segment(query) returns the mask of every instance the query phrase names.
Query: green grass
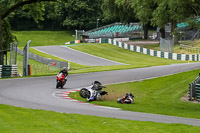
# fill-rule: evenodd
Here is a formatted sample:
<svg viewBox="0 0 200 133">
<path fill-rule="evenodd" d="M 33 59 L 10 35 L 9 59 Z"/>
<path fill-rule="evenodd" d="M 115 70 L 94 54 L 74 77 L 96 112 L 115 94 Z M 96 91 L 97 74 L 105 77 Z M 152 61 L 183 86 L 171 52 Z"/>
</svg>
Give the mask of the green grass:
<svg viewBox="0 0 200 133">
<path fill-rule="evenodd" d="M 41 46 L 58 45 L 63 45 L 65 42 L 74 41 L 74 37 L 72 35 L 75 33 L 71 31 L 13 31 L 13 33 L 17 38 L 19 42 L 18 48 L 19 47 L 24 47 L 30 39 L 32 42 L 30 43 L 30 47 L 33 46 Z"/>
<path fill-rule="evenodd" d="M 43 64 L 31 59 L 29 59 L 29 63 L 31 66 L 31 74 L 32 72 L 31 76 L 37 76 L 42 75 L 40 76 L 47 75 L 56 75 L 60 70 L 61 69 L 52 66 Z M 18 70 L 19 74 L 23 75 L 23 56 L 22 56 L 18 54 L 17 56 L 17 60 Z"/>
<path fill-rule="evenodd" d="M 195 80 L 200 70 L 195 70 L 187 72 L 186 72 L 173 75 L 156 78 L 153 79 L 136 82 L 124 83 L 119 84 L 107 85 L 105 89 L 104 90 L 108 91 L 108 95 L 104 96 L 102 101 L 94 101 L 91 103 L 100 105 L 121 108 L 125 110 L 150 113 L 161 114 L 175 116 L 194 118 L 199 118 L 200 120 L 200 104 L 197 104 L 189 102 L 185 102 L 180 99 L 184 96 L 184 95 L 188 93 L 188 89 L 189 85 L 188 84 Z M 127 92 L 131 92 L 134 95 L 135 103 L 130 105 L 123 104 L 119 104 L 116 102 L 117 98 L 124 96 Z M 78 93 L 77 91 L 77 99 L 82 101 L 87 102 L 86 99 L 81 98 Z M 73 98 L 74 98 L 74 93 L 73 93 L 69 95 Z"/>
<path fill-rule="evenodd" d="M 151 133 L 187 133 L 189 132 L 196 133 L 200 132 L 200 128 L 195 126 L 186 125 L 180 124 L 170 124 L 150 122 L 146 122 L 126 120 L 111 118 L 100 117 L 83 115 L 73 114 L 58 113 L 50 111 L 36 110 L 22 108 L 5 105 L 0 104 L 0 132 L 3 133 L 119 133 L 123 132 L 130 133 L 142 133 L 146 132 Z"/>
<path fill-rule="evenodd" d="M 174 132 L 178 133 L 191 132 L 195 133 L 200 131 L 199 127 L 177 124 L 166 124 L 162 123 L 146 122 L 123 120 L 116 119 L 72 114 L 59 113 L 47 111 L 19 108 L 0 104 L 0 132 L 11 133 L 18 133 L 29 132 L 40 133 L 49 132 L 68 133 L 77 132 L 86 133 L 95 132 L 99 133 L 104 132 L 112 132 L 116 133 L 127 132 L 137 132 L 135 133 L 151 132 L 155 133 L 160 132 Z M 188 117 L 199 118 L 200 115 L 199 110 L 199 105 L 180 101 L 180 99 L 187 91 L 188 83 L 195 79 L 198 71 L 191 72 L 188 72 L 183 75 L 176 75 L 173 78 L 165 77 L 139 82 L 127 83 L 115 85 L 108 85 L 106 89 L 109 93 L 108 97 L 104 97 L 107 101 L 97 101 L 92 103 L 121 108 L 125 110 L 129 110 L 143 112 L 150 112 L 154 113 Z M 99 71 L 133 68 L 176 63 L 182 63 L 182 61 L 176 61 L 153 57 L 129 51 L 107 44 L 94 44 L 94 45 L 74 47 L 81 51 L 85 51 L 91 54 L 123 63 L 129 64 L 131 65 L 98 67 L 89 67 L 71 63 L 72 71 L 69 73 L 75 73 Z M 68 38 L 64 32 L 46 32 L 34 31 L 32 32 L 14 32 L 20 42 L 19 47 L 23 47 L 27 42 L 28 40 L 32 40 L 31 46 L 61 45 L 66 42 L 74 40 L 69 32 Z M 113 94 L 121 94 L 117 96 L 121 96 L 127 91 L 132 92 L 135 96 L 135 103 L 131 105 L 126 105 L 116 104 L 116 95 L 110 95 Z M 39 52 L 32 49 L 29 51 L 54 59 L 56 58 Z M 29 60 L 30 64 L 43 65 L 33 60 Z M 18 62 L 22 61 L 22 56 L 18 56 Z M 57 73 L 57 70 L 52 69 L 52 73 Z M 173 81 L 174 85 L 169 86 Z M 46 73 L 38 73 L 43 75 Z"/>
<path fill-rule="evenodd" d="M 60 69 L 49 65 L 43 64 L 31 59 L 29 59 L 29 63 L 31 66 L 31 76 L 39 76 L 50 75 L 54 75 L 58 73 L 59 70 L 60 72 Z M 18 71 L 20 75 L 23 75 L 23 56 L 19 54 L 17 54 L 17 61 Z M 10 52 L 8 52 L 7 57 L 8 55 L 8 60 L 10 57 Z M 9 62 L 8 63 L 9 65 Z"/>
<path fill-rule="evenodd" d="M 129 64 L 129 65 L 111 66 L 112 67 L 117 67 L 118 69 L 123 68 L 123 69 L 128 68 L 147 67 L 149 66 L 164 65 L 176 63 L 183 63 L 184 61 L 173 60 L 167 59 L 162 58 L 154 57 L 147 55 L 139 53 L 134 52 L 120 48 L 110 44 L 90 44 L 92 45 L 87 45 L 71 46 L 69 47 L 89 54 L 90 54 L 104 58 L 122 63 Z"/>
</svg>

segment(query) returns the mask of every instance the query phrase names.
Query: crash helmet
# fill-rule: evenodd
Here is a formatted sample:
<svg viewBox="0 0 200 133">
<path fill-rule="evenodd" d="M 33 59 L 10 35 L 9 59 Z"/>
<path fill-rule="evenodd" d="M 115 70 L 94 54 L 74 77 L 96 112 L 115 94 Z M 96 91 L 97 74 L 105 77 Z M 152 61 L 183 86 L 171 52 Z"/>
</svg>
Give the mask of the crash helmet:
<svg viewBox="0 0 200 133">
<path fill-rule="evenodd" d="M 63 67 L 63 70 L 67 71 L 67 68 L 65 67 Z"/>
<path fill-rule="evenodd" d="M 126 96 L 133 96 L 132 93 L 126 93 Z"/>
</svg>

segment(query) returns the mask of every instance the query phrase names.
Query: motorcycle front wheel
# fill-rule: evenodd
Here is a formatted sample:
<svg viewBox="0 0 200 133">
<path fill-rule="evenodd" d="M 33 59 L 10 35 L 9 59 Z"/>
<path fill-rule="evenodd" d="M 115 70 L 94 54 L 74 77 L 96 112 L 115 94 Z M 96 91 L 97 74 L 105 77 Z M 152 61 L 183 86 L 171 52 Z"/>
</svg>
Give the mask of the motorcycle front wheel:
<svg viewBox="0 0 200 133">
<path fill-rule="evenodd" d="M 79 91 L 79 94 L 82 98 L 86 98 L 90 96 L 90 92 L 85 88 L 83 88 Z"/>
<path fill-rule="evenodd" d="M 57 81 L 56 86 L 56 88 L 59 88 L 60 87 L 60 83 L 61 82 Z"/>
</svg>

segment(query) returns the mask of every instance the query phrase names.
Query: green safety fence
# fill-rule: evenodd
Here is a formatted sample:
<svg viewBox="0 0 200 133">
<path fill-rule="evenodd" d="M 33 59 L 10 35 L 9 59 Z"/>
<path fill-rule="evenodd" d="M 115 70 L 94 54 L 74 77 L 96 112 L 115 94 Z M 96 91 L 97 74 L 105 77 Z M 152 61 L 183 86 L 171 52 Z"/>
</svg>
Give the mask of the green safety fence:
<svg viewBox="0 0 200 133">
<path fill-rule="evenodd" d="M 12 72 L 12 66 L 7 65 L 3 65 L 2 68 L 2 73 L 1 77 L 4 78 L 10 78 L 12 73 L 11 70 Z"/>
<path fill-rule="evenodd" d="M 195 99 L 200 102 L 200 84 L 196 84 L 195 89 Z"/>
<path fill-rule="evenodd" d="M 193 82 L 189 84 L 189 94 L 188 92 L 189 96 L 189 100 L 191 101 L 194 101 L 195 100 L 200 102 L 200 72 L 199 75 Z"/>
<path fill-rule="evenodd" d="M 18 68 L 17 65 L 0 65 L 0 78 L 6 78 L 15 77 L 19 76 L 18 72 Z"/>
</svg>

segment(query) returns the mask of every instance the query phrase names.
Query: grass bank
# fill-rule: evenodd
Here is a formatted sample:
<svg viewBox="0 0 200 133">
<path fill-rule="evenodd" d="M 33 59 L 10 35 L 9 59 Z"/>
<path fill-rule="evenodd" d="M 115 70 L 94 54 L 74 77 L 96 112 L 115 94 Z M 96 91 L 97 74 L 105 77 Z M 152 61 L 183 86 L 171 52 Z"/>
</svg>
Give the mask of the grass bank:
<svg viewBox="0 0 200 133">
<path fill-rule="evenodd" d="M 110 44 L 89 44 L 91 45 L 86 45 L 70 46 L 70 48 L 87 53 L 93 55 L 107 59 L 114 61 L 115 61 L 126 64 L 128 65 L 107 66 L 105 66 L 95 67 L 94 70 L 96 69 L 96 71 L 99 70 L 103 71 L 107 70 L 111 70 L 128 69 L 133 68 L 146 67 L 162 65 L 166 65 L 180 63 L 186 63 L 186 61 L 172 60 L 162 58 L 154 57 L 147 55 L 142 54 L 140 53 L 134 52 L 120 48 Z M 87 68 L 89 69 L 87 70 L 92 69 L 94 68 Z M 83 69 L 82 71 L 84 71 Z"/>
<path fill-rule="evenodd" d="M 162 132 L 167 133 L 185 133 L 189 132 L 196 133 L 200 132 L 200 128 L 195 126 L 186 125 L 180 124 L 169 124 L 150 122 L 133 121 L 129 120 L 124 120 L 112 118 L 99 117 L 83 115 L 73 114 L 58 113 L 50 111 L 37 110 L 27 109 L 5 105 L 0 105 L 0 131 L 3 133 L 42 133 L 46 132 L 51 133 L 109 133 L 107 132 L 114 133 L 119 133 L 123 132 L 130 133 L 134 132 L 135 133 L 142 133 L 146 132 L 153 133 L 158 133 Z"/>
<path fill-rule="evenodd" d="M 105 89 L 104 90 L 108 91 L 108 95 L 102 97 L 102 101 L 94 101 L 91 103 L 105 106 L 109 106 L 131 111 L 151 113 L 167 115 L 185 117 L 192 118 L 196 118 L 200 119 L 200 104 L 198 104 L 187 102 L 182 101 L 181 99 L 184 95 L 188 93 L 188 89 L 189 85 L 188 84 L 195 80 L 200 70 L 194 70 L 192 71 L 186 72 L 173 75 L 156 78 L 148 80 L 140 81 L 136 82 L 124 83 L 119 84 L 107 85 Z M 124 104 L 119 104 L 116 102 L 118 97 L 119 98 L 123 96 L 128 92 L 130 92 L 134 95 L 135 103 L 133 104 L 128 105 Z M 87 102 L 86 99 L 81 98 L 77 91 L 77 99 L 82 101 Z M 74 92 L 70 95 L 73 99 L 74 97 Z"/>
<path fill-rule="evenodd" d="M 87 53 L 93 55 L 104 58 L 122 63 L 127 64 L 126 67 L 130 68 L 131 67 L 135 68 L 138 67 L 143 67 L 160 65 L 164 65 L 176 63 L 184 63 L 184 61 L 174 60 L 166 59 L 162 58 L 154 57 L 147 55 L 135 52 L 134 52 L 121 48 L 115 46 L 110 44 L 92 44 L 90 45 L 84 45 L 74 46 L 70 46 L 70 48 Z"/>
<path fill-rule="evenodd" d="M 33 46 L 41 46 L 58 45 L 62 45 L 66 42 L 73 41 L 75 39 L 72 35 L 75 33 L 72 31 L 13 31 L 13 33 L 17 38 L 19 42 L 18 48 L 19 47 L 24 47 L 30 39 L 32 42 L 30 43 L 30 47 Z"/>
</svg>

